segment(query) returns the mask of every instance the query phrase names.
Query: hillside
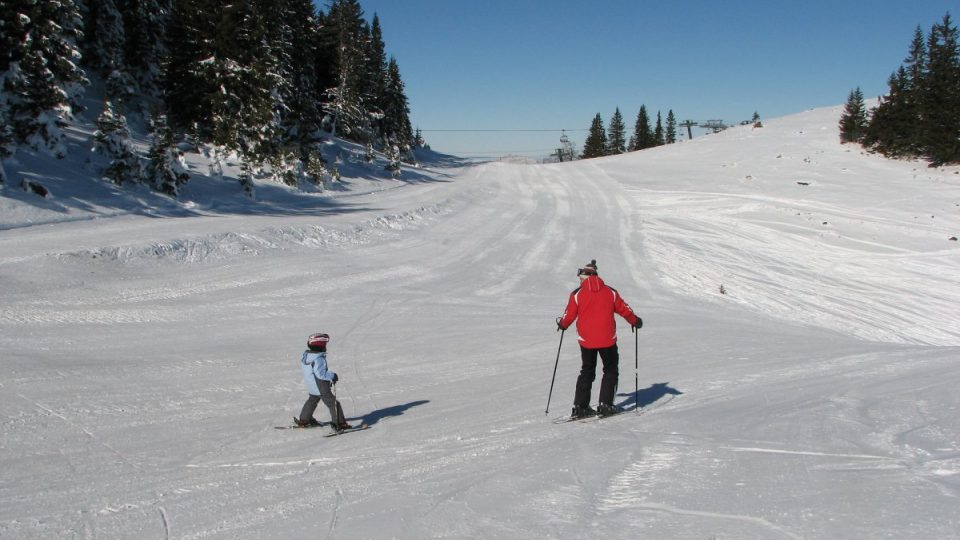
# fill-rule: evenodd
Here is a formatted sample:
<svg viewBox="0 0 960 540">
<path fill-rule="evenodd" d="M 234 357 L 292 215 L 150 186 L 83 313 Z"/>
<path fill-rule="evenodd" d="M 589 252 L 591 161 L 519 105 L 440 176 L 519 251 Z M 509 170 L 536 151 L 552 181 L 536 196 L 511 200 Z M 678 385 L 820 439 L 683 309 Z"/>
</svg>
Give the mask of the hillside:
<svg viewBox="0 0 960 540">
<path fill-rule="evenodd" d="M 960 538 L 955 506 L 960 492 L 960 322 L 957 317 L 960 216 L 960 169 L 886 160 L 838 143 L 839 108 L 830 107 L 624 156 L 552 165 L 485 164 L 466 166 L 438 157 L 394 180 L 360 163 L 336 190 L 304 194 L 260 181 L 252 204 L 230 180 L 194 178 L 180 203 L 135 188 L 121 192 L 92 179 L 82 163 L 21 161 L 20 170 L 33 169 L 54 195 L 44 201 L 7 187 L 0 195 L 0 409 L 0 537 L 23 538 L 743 538 Z M 561 337 L 553 324 L 577 282 L 576 269 L 591 259 L 646 322 L 637 336 L 620 320 L 620 405 L 633 410 L 607 420 L 556 425 L 550 420 L 568 413 L 580 360 L 574 331 L 564 333 L 549 413 L 546 402 Z M 329 332 L 331 368 L 341 376 L 336 390 L 348 417 L 373 426 L 371 430 L 325 439 L 320 430 L 274 430 L 298 412 L 305 396 L 297 364 L 308 333 Z"/>
</svg>

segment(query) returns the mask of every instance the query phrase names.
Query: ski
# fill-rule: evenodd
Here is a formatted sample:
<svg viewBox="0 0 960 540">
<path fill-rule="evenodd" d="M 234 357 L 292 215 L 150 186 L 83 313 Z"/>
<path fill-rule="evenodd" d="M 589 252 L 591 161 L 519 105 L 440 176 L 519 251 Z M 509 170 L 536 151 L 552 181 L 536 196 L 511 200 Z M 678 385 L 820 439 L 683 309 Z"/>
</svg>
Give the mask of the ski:
<svg viewBox="0 0 960 540">
<path fill-rule="evenodd" d="M 622 414 L 627 411 L 622 410 L 615 413 L 606 415 L 595 415 L 580 417 L 563 416 L 553 419 L 553 423 L 558 424 L 573 422 L 584 422 L 596 420 L 597 421 L 602 421 Z"/>
<path fill-rule="evenodd" d="M 363 423 L 344 430 L 334 431 L 324 435 L 324 437 L 332 437 L 349 433 L 365 430 L 370 428 L 370 425 Z"/>
<path fill-rule="evenodd" d="M 277 430 L 296 429 L 310 429 L 312 428 L 329 426 L 331 424 L 328 422 L 321 422 L 317 425 L 301 426 L 297 424 L 297 419 L 294 417 L 293 424 L 282 426 L 274 426 Z"/>
<path fill-rule="evenodd" d="M 595 415 L 592 416 L 580 417 L 563 416 L 554 418 L 552 421 L 555 424 L 560 424 L 572 422 L 583 422 L 597 419 L 598 417 Z"/>
</svg>

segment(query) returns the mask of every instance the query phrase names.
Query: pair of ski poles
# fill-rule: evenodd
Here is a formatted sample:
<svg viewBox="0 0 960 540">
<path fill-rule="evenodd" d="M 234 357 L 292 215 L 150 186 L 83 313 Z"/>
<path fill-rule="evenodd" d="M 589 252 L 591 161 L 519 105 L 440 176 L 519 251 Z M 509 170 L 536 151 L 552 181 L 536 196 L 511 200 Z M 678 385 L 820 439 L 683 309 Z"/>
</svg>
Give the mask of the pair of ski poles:
<svg viewBox="0 0 960 540">
<path fill-rule="evenodd" d="M 634 397 L 636 401 L 635 404 L 635 410 L 638 410 L 639 406 L 638 370 L 638 333 L 637 328 L 633 327 L 631 329 L 635 336 L 635 392 Z M 560 356 L 565 329 L 561 329 L 560 342 L 558 346 L 558 351 L 552 378 L 546 407 L 545 414 L 549 414 L 549 407 L 550 403 Z"/>
</svg>

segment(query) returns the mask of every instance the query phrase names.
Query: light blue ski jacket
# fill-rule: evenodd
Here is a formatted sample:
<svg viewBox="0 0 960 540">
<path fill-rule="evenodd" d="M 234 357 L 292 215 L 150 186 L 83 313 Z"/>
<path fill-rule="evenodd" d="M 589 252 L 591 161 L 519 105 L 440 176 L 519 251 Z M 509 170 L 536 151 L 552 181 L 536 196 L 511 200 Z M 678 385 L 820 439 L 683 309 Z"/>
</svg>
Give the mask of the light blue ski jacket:
<svg viewBox="0 0 960 540">
<path fill-rule="evenodd" d="M 317 383 L 317 379 L 324 380 L 332 382 L 335 375 L 336 374 L 328 369 L 326 358 L 326 352 L 317 352 L 306 350 L 303 354 L 301 360 L 301 368 L 305 384 L 310 395 L 320 395 L 320 391 Z"/>
</svg>

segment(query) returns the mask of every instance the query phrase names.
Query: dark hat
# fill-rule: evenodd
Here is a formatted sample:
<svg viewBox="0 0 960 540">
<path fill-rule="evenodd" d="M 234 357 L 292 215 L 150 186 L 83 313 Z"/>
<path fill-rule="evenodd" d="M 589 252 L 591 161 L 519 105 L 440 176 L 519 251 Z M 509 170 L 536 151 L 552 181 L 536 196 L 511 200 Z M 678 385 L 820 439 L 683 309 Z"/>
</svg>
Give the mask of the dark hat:
<svg viewBox="0 0 960 540">
<path fill-rule="evenodd" d="M 598 275 L 596 260 L 591 260 L 588 264 L 578 270 L 578 276 L 583 275 Z"/>
</svg>

